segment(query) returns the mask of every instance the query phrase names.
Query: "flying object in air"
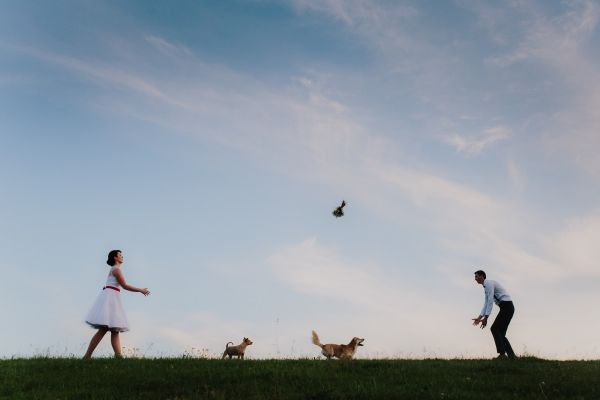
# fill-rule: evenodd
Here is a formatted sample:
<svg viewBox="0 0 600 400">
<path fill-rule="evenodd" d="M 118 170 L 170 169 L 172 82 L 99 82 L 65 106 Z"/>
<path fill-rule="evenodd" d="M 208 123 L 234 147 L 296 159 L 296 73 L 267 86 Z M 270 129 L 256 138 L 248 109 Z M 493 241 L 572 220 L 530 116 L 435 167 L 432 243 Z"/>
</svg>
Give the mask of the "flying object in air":
<svg viewBox="0 0 600 400">
<path fill-rule="evenodd" d="M 342 217 L 344 215 L 343 208 L 346 204 L 344 200 L 343 200 L 340 206 L 335 209 L 332 213 L 336 218 Z"/>
</svg>

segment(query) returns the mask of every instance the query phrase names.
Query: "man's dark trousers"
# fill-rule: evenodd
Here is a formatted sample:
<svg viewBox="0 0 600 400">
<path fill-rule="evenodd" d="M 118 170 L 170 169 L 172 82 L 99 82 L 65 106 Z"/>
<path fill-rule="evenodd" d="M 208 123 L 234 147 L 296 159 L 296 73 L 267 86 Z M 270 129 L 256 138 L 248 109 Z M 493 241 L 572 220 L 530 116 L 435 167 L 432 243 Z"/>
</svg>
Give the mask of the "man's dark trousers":
<svg viewBox="0 0 600 400">
<path fill-rule="evenodd" d="M 514 358 L 515 354 L 506 336 L 507 329 L 514 313 L 514 306 L 512 301 L 504 301 L 499 303 L 500 311 L 491 327 L 491 331 L 493 335 L 497 351 L 501 355 L 507 354 L 510 358 Z"/>
</svg>

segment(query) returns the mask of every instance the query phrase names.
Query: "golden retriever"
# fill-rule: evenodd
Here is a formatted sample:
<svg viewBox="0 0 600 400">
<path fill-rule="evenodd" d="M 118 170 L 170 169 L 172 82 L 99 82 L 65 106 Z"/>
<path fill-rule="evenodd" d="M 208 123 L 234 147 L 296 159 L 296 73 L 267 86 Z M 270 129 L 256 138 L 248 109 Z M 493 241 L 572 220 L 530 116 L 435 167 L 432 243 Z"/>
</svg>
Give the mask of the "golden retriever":
<svg viewBox="0 0 600 400">
<path fill-rule="evenodd" d="M 336 357 L 342 359 L 352 359 L 356 351 L 358 346 L 363 346 L 364 338 L 353 337 L 349 344 L 321 344 L 320 340 L 316 332 L 313 329 L 312 334 L 312 343 L 318 346 L 322 349 L 322 353 L 327 359 L 331 359 L 331 357 Z"/>
</svg>

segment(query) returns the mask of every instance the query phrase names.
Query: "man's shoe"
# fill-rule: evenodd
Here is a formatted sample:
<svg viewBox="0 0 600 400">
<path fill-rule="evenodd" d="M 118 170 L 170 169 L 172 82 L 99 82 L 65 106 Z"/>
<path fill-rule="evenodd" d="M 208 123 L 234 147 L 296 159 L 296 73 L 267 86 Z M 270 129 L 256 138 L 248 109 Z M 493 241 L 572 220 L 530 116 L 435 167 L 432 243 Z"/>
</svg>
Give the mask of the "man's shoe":
<svg viewBox="0 0 600 400">
<path fill-rule="evenodd" d="M 505 360 L 509 358 L 505 355 L 507 354 L 500 354 L 495 358 L 493 359 L 496 360 Z"/>
</svg>

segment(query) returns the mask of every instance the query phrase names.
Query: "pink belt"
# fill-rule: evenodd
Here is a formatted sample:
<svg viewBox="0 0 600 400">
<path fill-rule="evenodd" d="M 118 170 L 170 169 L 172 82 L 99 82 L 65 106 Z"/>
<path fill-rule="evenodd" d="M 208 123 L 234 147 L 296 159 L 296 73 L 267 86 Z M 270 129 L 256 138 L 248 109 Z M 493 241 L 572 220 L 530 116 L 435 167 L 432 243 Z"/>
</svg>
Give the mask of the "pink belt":
<svg viewBox="0 0 600 400">
<path fill-rule="evenodd" d="M 120 289 L 116 287 L 108 285 L 107 284 L 104 288 L 103 286 L 103 290 L 107 289 L 107 288 L 120 292 Z"/>
</svg>

